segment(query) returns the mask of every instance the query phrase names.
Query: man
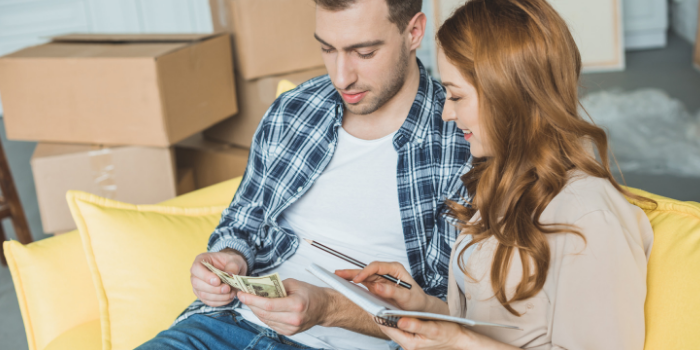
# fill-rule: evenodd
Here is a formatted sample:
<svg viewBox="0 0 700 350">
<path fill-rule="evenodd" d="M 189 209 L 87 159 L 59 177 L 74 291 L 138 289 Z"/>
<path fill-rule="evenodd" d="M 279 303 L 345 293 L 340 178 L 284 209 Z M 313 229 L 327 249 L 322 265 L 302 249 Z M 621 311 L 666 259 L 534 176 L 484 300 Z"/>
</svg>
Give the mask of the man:
<svg viewBox="0 0 700 350">
<path fill-rule="evenodd" d="M 172 327 L 138 349 L 238 349 L 297 348 L 388 349 L 389 343 L 368 314 L 304 270 L 312 261 L 331 270 L 352 267 L 340 260 L 302 242 L 304 238 L 319 241 L 367 263 L 374 260 L 400 261 L 428 293 L 441 297 L 445 295 L 450 247 L 457 233 L 441 214 L 444 200 L 467 198 L 459 177 L 468 170 L 469 149 L 462 131 L 441 120 L 444 91 L 426 72 L 414 54 L 424 35 L 426 17 L 421 11 L 421 0 L 317 0 L 316 34 L 329 75 L 315 78 L 282 95 L 269 109 L 255 134 L 245 176 L 229 208 L 223 212 L 220 224 L 210 238 L 208 252 L 198 256 L 191 267 L 193 292 L 200 299 L 190 306 Z M 269 299 L 232 290 L 201 264 L 202 260 L 235 275 L 280 274 L 288 294 L 287 298 Z"/>
</svg>

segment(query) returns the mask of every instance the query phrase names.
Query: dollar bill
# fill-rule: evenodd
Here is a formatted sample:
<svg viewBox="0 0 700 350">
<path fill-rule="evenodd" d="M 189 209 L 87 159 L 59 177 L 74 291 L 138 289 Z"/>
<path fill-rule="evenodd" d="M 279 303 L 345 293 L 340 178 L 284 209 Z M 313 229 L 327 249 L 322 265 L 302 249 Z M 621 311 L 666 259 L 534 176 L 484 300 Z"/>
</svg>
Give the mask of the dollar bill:
<svg viewBox="0 0 700 350">
<path fill-rule="evenodd" d="M 276 272 L 275 274 L 259 277 L 237 276 L 237 278 L 248 293 L 268 298 L 282 298 L 287 296 L 287 294 L 280 277 Z"/>
<path fill-rule="evenodd" d="M 212 265 L 205 261 L 202 261 L 202 264 L 208 269 L 219 277 L 222 282 L 234 288 L 245 291 L 242 287 L 240 283 L 236 278 L 235 275 L 230 274 L 224 271 L 218 269 Z"/>
<path fill-rule="evenodd" d="M 234 288 L 250 294 L 268 298 L 279 298 L 286 297 L 287 294 L 280 277 L 277 273 L 271 275 L 254 277 L 234 275 L 218 269 L 205 261 L 202 261 L 202 264 L 219 277 L 222 282 Z"/>
</svg>

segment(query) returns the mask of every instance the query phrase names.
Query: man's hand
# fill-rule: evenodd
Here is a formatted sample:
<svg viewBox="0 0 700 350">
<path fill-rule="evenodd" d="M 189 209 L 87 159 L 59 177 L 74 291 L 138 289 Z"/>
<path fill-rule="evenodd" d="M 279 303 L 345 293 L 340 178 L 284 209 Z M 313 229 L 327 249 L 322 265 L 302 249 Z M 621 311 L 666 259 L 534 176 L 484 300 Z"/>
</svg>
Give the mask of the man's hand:
<svg viewBox="0 0 700 350">
<path fill-rule="evenodd" d="M 326 326 L 331 315 L 330 310 L 334 310 L 334 297 L 329 288 L 323 288 L 293 279 L 285 279 L 283 283 L 288 295 L 286 298 L 266 298 L 240 292 L 238 297 L 241 302 L 249 307 L 258 318 L 278 333 L 289 336 L 305 331 L 314 326 L 319 325 Z"/>
<path fill-rule="evenodd" d="M 238 290 L 234 289 L 227 285 L 222 283 L 218 276 L 207 269 L 201 262 L 206 261 L 215 267 L 226 272 L 237 275 L 245 275 L 247 272 L 247 263 L 244 257 L 237 251 L 230 249 L 225 249 L 219 252 L 201 254 L 196 257 L 191 268 L 191 282 L 194 294 L 204 303 L 209 306 L 216 307 L 226 305 L 232 302 L 237 294 Z"/>
</svg>

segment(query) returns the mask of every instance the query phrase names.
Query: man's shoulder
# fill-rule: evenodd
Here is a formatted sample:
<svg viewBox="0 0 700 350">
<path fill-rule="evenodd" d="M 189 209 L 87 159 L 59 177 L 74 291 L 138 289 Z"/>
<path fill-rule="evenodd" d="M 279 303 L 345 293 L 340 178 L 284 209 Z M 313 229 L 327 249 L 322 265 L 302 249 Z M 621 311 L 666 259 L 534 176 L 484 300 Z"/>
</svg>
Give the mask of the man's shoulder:
<svg viewBox="0 0 700 350">
<path fill-rule="evenodd" d="M 436 79 L 432 77 L 430 77 L 430 83 L 432 86 L 432 93 L 434 98 L 438 100 L 444 101 L 445 99 L 445 89 L 441 83 Z"/>
<path fill-rule="evenodd" d="M 293 89 L 283 93 L 276 99 L 270 107 L 263 122 L 278 126 L 293 121 L 299 122 L 310 119 L 321 118 L 331 109 L 335 108 L 337 101 L 337 93 L 328 75 L 323 75 L 309 80 L 300 84 Z"/>
<path fill-rule="evenodd" d="M 309 80 L 300 84 L 293 89 L 283 93 L 277 98 L 273 106 L 278 105 L 287 108 L 299 108 L 298 104 L 326 106 L 335 105 L 337 98 L 337 93 L 328 75 L 323 75 Z"/>
<path fill-rule="evenodd" d="M 296 90 L 300 92 L 313 93 L 318 91 L 325 90 L 329 89 L 334 90 L 333 85 L 330 78 L 328 74 L 318 76 L 300 84 L 296 88 L 290 91 L 294 91 Z"/>
</svg>

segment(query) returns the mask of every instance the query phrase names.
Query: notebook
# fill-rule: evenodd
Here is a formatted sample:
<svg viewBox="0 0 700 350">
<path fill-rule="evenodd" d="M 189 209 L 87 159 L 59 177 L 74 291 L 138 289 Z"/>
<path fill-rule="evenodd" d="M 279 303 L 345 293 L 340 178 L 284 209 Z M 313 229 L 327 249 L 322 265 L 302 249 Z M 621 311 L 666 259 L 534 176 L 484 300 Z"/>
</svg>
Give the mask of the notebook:
<svg viewBox="0 0 700 350">
<path fill-rule="evenodd" d="M 499 327 L 520 330 L 518 327 L 478 321 L 439 314 L 432 313 L 408 311 L 402 310 L 392 305 L 360 286 L 350 282 L 319 266 L 313 263 L 306 269 L 312 274 L 328 285 L 348 298 L 364 310 L 374 316 L 374 320 L 380 325 L 397 328 L 397 322 L 402 317 L 411 317 L 424 320 L 433 320 L 453 322 L 461 325 L 472 326 Z"/>
</svg>

